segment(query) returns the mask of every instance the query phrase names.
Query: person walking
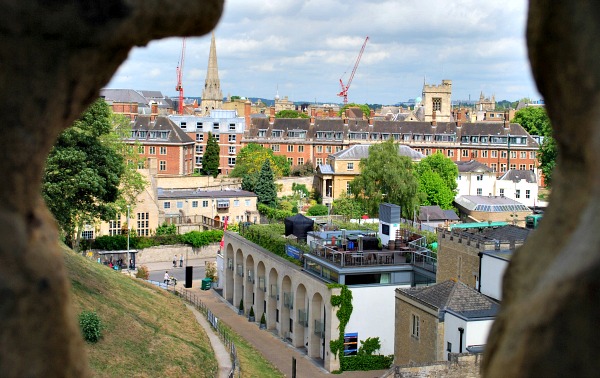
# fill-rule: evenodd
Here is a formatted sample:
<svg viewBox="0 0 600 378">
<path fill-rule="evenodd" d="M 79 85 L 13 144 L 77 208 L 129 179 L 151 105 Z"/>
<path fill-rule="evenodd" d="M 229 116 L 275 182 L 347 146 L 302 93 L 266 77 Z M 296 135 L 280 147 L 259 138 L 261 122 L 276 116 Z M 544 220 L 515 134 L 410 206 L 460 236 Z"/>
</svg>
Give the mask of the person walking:
<svg viewBox="0 0 600 378">
<path fill-rule="evenodd" d="M 184 259 L 183 254 L 180 255 L 180 261 L 179 259 L 180 265 L 178 266 L 183 267 L 183 263 Z"/>
<path fill-rule="evenodd" d="M 164 283 L 168 285 L 169 280 L 170 278 L 168 272 L 169 271 L 166 271 L 164 277 Z"/>
<path fill-rule="evenodd" d="M 173 268 L 176 268 L 177 264 L 176 266 L 177 257 L 176 253 L 173 258 Z"/>
</svg>

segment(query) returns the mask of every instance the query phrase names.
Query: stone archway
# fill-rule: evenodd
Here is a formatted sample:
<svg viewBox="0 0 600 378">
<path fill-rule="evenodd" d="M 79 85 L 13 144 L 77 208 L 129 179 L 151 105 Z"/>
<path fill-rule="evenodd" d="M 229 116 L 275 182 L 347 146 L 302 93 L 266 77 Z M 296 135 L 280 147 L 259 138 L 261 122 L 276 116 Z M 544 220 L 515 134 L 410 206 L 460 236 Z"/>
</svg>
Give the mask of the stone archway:
<svg viewBox="0 0 600 378">
<path fill-rule="evenodd" d="M 3 26 L 0 41 L 2 68 L 0 72 L 0 95 L 5 106 L 3 129 L 0 145 L 4 158 L 0 160 L 0 170 L 3 174 L 3 184 L 0 188 L 0 316 L 0 364 L 4 376 L 47 376 L 80 377 L 89 375 L 83 345 L 70 304 L 69 288 L 55 224 L 40 195 L 41 180 L 46 158 L 58 134 L 70 125 L 98 96 L 100 88 L 107 84 L 132 47 L 145 45 L 151 40 L 172 36 L 201 35 L 210 31 L 218 21 L 223 7 L 223 0 L 168 0 L 153 8 L 140 1 L 111 0 L 98 2 L 82 1 L 38 1 L 4 1 L 0 21 Z"/>
</svg>

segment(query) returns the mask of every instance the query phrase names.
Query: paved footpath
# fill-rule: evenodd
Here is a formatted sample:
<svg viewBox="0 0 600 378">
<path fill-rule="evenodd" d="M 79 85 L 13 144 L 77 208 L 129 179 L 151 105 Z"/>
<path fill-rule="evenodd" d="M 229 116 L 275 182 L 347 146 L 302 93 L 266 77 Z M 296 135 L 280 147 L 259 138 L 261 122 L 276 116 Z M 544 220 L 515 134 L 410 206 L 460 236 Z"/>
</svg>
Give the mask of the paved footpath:
<svg viewBox="0 0 600 378">
<path fill-rule="evenodd" d="M 333 376 L 315 361 L 271 332 L 259 329 L 258 323 L 249 322 L 245 316 L 238 315 L 236 309 L 222 298 L 215 290 L 201 291 L 194 281 L 193 288 L 187 290 L 195 294 L 219 320 L 225 323 L 246 340 L 287 377 L 292 377 L 292 357 L 296 357 L 296 378 L 305 378 Z M 358 378 L 377 378 L 384 374 L 385 370 L 363 372 L 347 372 L 334 376 Z"/>
</svg>

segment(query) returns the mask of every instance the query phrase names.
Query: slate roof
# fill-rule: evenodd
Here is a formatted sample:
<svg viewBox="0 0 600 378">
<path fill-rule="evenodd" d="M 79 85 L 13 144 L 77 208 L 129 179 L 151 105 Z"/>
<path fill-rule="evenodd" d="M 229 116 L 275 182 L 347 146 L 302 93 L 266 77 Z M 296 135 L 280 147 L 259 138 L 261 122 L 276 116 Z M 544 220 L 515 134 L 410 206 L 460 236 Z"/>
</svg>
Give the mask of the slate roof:
<svg viewBox="0 0 600 378">
<path fill-rule="evenodd" d="M 105 89 L 100 89 L 100 96 L 105 98 L 105 100 L 109 101 L 131 103 L 136 103 L 146 105 L 149 103 L 142 94 L 137 91 L 130 89 Z"/>
<path fill-rule="evenodd" d="M 422 206 L 420 207 L 418 219 L 421 221 L 429 221 L 431 222 L 436 221 L 455 220 L 459 220 L 459 218 L 453 210 L 443 210 L 437 205 L 433 206 Z"/>
<path fill-rule="evenodd" d="M 471 161 L 458 161 L 454 163 L 458 166 L 458 171 L 462 173 L 473 172 L 492 172 L 492 170 L 484 164 L 474 160 L 469 160 Z"/>
<path fill-rule="evenodd" d="M 358 160 L 369 157 L 369 150 L 370 144 L 356 144 L 358 145 L 353 145 L 341 151 L 329 155 L 333 157 L 337 160 Z M 425 155 L 405 145 L 398 145 L 398 152 L 400 156 L 407 156 L 413 160 L 418 160 L 423 159 Z"/>
<path fill-rule="evenodd" d="M 397 290 L 408 297 L 425 304 L 439 311 L 441 320 L 445 311 L 451 311 L 468 319 L 473 319 L 490 317 L 494 317 L 497 313 L 499 309 L 499 303 L 480 293 L 461 282 L 449 280 L 431 286 L 412 288 L 402 288 Z"/>
<path fill-rule="evenodd" d="M 515 200 L 506 197 L 498 196 L 486 196 L 464 195 L 460 195 L 455 198 L 455 203 L 470 211 L 504 212 L 515 211 L 529 211 L 528 207 Z"/>
<path fill-rule="evenodd" d="M 327 164 L 321 164 L 317 165 L 317 170 L 324 174 L 333 174 L 335 173 L 331 165 Z"/>
<path fill-rule="evenodd" d="M 477 227 L 457 230 L 453 230 L 453 234 L 471 238 L 484 242 L 502 241 L 503 242 L 513 242 L 517 244 L 524 242 L 533 230 L 513 225 L 504 225 L 506 226 L 492 227 Z"/>
<path fill-rule="evenodd" d="M 132 127 L 132 132 L 136 131 L 137 133 L 135 138 L 130 137 L 125 139 L 131 140 L 135 140 L 142 143 L 157 144 L 195 144 L 195 141 L 189 136 L 169 118 L 165 116 L 158 116 L 155 121 L 151 121 L 151 117 L 147 116 L 138 116 Z M 150 131 L 165 131 L 169 133 L 166 139 L 160 138 L 151 138 L 151 135 Z M 140 131 L 142 132 L 146 131 L 145 137 L 140 136 Z"/>
<path fill-rule="evenodd" d="M 211 190 L 189 189 L 166 190 L 162 188 L 158 188 L 158 200 L 173 199 L 200 198 L 220 198 L 243 197 L 258 197 L 255 193 L 247 191 L 235 189 L 231 190 Z"/>
<path fill-rule="evenodd" d="M 514 182 L 518 182 L 521 180 L 525 180 L 530 183 L 537 183 L 537 178 L 535 174 L 532 170 L 519 170 L 511 169 L 502 175 L 498 180 L 509 180 Z"/>
</svg>

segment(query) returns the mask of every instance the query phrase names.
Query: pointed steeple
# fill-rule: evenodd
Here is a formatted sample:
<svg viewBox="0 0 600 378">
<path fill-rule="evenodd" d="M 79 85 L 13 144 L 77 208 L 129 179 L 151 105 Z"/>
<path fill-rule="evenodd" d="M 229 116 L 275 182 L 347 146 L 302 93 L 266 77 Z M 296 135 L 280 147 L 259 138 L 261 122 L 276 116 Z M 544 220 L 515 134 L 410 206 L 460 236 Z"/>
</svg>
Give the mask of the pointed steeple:
<svg viewBox="0 0 600 378">
<path fill-rule="evenodd" d="M 222 109 L 223 97 L 220 86 L 220 82 L 218 74 L 218 70 L 215 39 L 214 31 L 212 34 L 207 71 L 204 88 L 202 94 L 201 108 L 203 114 L 207 114 L 214 109 Z"/>
</svg>

